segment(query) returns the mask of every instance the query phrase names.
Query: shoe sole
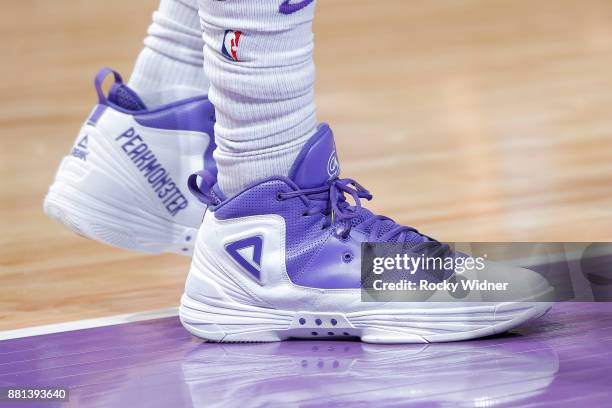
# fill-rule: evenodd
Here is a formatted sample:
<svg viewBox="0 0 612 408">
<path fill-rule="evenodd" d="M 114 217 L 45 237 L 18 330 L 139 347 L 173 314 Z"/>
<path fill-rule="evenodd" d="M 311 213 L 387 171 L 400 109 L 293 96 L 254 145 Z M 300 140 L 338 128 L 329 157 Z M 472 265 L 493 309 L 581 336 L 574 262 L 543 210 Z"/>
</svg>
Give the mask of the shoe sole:
<svg viewBox="0 0 612 408">
<path fill-rule="evenodd" d="M 553 304 L 549 302 L 510 302 L 491 305 L 445 308 L 427 308 L 419 307 L 407 310 L 377 310 L 348 313 L 321 313 L 309 311 L 290 311 L 264 308 L 240 304 L 206 296 L 197 300 L 183 294 L 179 311 L 180 321 L 190 333 L 205 340 L 215 342 L 275 342 L 291 338 L 306 339 L 320 339 L 359 338 L 362 342 L 391 344 L 398 343 L 429 343 L 467 340 L 501 333 L 545 314 Z"/>
</svg>

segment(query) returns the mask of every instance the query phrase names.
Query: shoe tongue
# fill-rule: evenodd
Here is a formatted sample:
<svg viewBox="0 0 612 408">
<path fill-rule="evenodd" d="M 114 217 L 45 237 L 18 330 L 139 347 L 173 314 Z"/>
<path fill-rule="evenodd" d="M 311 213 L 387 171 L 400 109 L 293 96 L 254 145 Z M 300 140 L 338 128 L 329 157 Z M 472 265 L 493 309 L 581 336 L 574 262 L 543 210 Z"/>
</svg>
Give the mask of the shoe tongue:
<svg viewBox="0 0 612 408">
<path fill-rule="evenodd" d="M 332 131 L 327 124 L 320 124 L 316 133 L 309 139 L 302 149 L 295 161 L 289 173 L 289 177 L 301 188 L 312 188 L 324 185 L 327 181 L 338 177 L 340 173 L 340 167 L 337 155 Z"/>
</svg>

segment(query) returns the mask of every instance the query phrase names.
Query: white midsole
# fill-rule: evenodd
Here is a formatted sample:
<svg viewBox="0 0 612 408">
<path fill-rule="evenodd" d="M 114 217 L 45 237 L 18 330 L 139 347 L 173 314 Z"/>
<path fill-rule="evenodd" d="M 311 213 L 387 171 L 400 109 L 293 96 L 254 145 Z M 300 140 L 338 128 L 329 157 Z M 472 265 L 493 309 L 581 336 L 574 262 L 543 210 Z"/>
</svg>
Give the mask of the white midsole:
<svg viewBox="0 0 612 408">
<path fill-rule="evenodd" d="M 194 335 L 213 341 L 277 341 L 289 338 L 331 338 L 353 336 L 367 342 L 384 343 L 419 343 L 462 340 L 500 333 L 521 323 L 544 314 L 552 305 L 548 302 L 508 302 L 496 304 L 483 304 L 467 303 L 461 306 L 446 307 L 442 304 L 425 303 L 407 304 L 403 308 L 389 309 L 374 309 L 351 312 L 324 312 L 309 310 L 294 311 L 263 308 L 211 297 L 202 297 L 196 300 L 184 293 L 178 313 L 184 326 Z"/>
</svg>

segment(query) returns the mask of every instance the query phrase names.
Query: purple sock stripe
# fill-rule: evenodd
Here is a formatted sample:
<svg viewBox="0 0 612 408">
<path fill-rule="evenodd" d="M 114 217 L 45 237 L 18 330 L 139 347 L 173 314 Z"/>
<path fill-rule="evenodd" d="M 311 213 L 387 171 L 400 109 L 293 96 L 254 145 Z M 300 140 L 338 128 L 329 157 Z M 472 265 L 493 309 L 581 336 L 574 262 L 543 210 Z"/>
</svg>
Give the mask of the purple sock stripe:
<svg viewBox="0 0 612 408">
<path fill-rule="evenodd" d="M 311 4 L 315 0 L 303 0 L 295 3 L 291 3 L 291 0 L 284 0 L 279 6 L 279 12 L 286 15 L 294 13 L 306 7 Z"/>
</svg>

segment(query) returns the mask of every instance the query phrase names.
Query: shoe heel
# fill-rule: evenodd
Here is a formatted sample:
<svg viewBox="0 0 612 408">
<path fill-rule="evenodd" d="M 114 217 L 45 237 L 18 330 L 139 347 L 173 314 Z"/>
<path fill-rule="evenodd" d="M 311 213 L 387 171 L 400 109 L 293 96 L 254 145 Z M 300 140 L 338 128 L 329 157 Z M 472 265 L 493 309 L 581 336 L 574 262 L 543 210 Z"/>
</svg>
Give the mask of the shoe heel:
<svg viewBox="0 0 612 408">
<path fill-rule="evenodd" d="M 63 158 L 54 180 L 44 200 L 43 209 L 48 216 L 81 236 L 117 247 L 151 253 L 169 252 L 184 255 L 192 255 L 197 228 L 189 227 L 159 216 L 151 209 L 146 194 L 146 189 L 130 175 L 131 167 L 122 156 L 117 154 L 116 148 L 99 128 L 86 122 L 81 129 L 71 149 L 70 154 Z"/>
<path fill-rule="evenodd" d="M 46 215 L 76 233 L 86 238 L 105 243 L 112 246 L 157 254 L 164 252 L 170 252 L 182 255 L 190 255 L 193 251 L 193 242 L 197 232 L 196 228 L 174 225 L 163 219 L 145 213 L 136 207 L 130 206 L 125 203 L 114 203 L 110 200 L 102 200 L 94 196 L 87 194 L 66 182 L 56 181 L 51 186 L 44 200 L 43 209 Z M 175 242 L 169 242 L 169 237 L 173 238 Z"/>
<path fill-rule="evenodd" d="M 194 299 L 184 294 L 181 299 L 181 304 L 179 310 L 179 317 L 184 327 L 192 334 L 207 341 L 218 342 L 272 342 L 281 341 L 288 338 L 282 334 L 292 325 L 292 313 L 282 313 L 277 310 L 257 310 L 262 308 L 251 307 L 235 303 L 230 303 L 219 299 L 205 298 Z"/>
</svg>

